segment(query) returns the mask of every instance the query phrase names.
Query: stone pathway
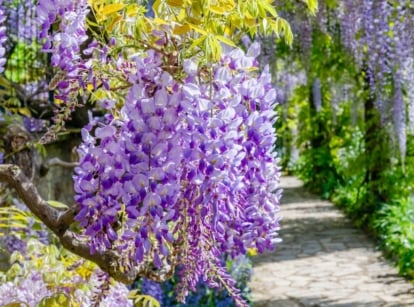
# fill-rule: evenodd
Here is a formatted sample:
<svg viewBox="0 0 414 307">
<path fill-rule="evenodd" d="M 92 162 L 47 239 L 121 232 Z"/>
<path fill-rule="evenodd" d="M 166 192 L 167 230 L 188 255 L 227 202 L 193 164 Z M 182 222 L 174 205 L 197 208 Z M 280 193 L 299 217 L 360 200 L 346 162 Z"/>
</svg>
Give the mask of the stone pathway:
<svg viewBox="0 0 414 307">
<path fill-rule="evenodd" d="M 283 215 L 282 228 L 280 232 L 283 241 L 274 252 L 256 256 L 253 260 L 254 264 L 254 272 L 250 286 L 252 290 L 254 307 L 332 306 L 339 307 L 353 307 L 414 306 L 414 285 L 406 281 L 397 275 L 397 269 L 393 268 L 381 255 L 371 240 L 358 230 L 354 228 L 349 220 L 329 202 L 321 200 L 305 191 L 300 181 L 293 177 L 283 177 L 282 184 L 284 191 L 281 216 Z"/>
</svg>

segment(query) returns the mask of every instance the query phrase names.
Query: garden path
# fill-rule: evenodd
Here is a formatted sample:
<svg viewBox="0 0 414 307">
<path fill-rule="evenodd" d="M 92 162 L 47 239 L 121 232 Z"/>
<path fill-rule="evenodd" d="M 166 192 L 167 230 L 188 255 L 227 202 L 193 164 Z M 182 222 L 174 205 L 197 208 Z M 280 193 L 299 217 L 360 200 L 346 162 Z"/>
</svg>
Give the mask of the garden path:
<svg viewBox="0 0 414 307">
<path fill-rule="evenodd" d="M 392 267 L 375 247 L 375 243 L 363 233 L 353 227 L 351 222 L 337 209 L 330 203 L 322 200 L 304 190 L 300 181 L 294 177 L 284 177 L 281 182 L 285 192 L 281 204 L 283 219 L 280 234 L 283 240 L 278 246 L 274 252 L 256 256 L 253 260 L 254 270 L 251 285 L 253 300 L 253 307 L 272 307 L 315 306 L 353 307 L 414 306 L 414 286 L 397 275 L 397 269 Z"/>
</svg>

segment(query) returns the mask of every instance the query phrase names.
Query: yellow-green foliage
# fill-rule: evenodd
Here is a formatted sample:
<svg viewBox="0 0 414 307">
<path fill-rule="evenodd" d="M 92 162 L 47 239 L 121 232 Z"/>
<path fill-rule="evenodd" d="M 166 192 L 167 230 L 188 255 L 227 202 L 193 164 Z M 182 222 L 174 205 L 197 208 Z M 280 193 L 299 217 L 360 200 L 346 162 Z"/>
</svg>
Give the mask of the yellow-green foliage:
<svg viewBox="0 0 414 307">
<path fill-rule="evenodd" d="M 217 61 L 221 54 L 221 42 L 234 47 L 243 34 L 256 35 L 269 35 L 273 34 L 278 37 L 283 36 L 288 43 L 292 42 L 293 36 L 288 22 L 279 16 L 271 0 L 250 0 L 244 1 L 222 0 L 155 0 L 153 7 L 155 18 L 145 17 L 146 9 L 131 0 L 90 0 L 89 2 L 93 9 L 96 20 L 90 23 L 96 35 L 102 38 L 106 35 L 110 37 L 117 37 L 121 33 L 127 33 L 125 37 L 130 39 L 130 46 L 143 47 L 147 44 L 153 44 L 152 37 L 152 30 L 170 28 L 179 46 L 176 50 L 180 50 L 182 56 L 186 58 L 198 53 L 202 53 L 202 58 L 211 61 Z M 317 7 L 316 0 L 306 0 L 311 11 L 315 11 Z"/>
<path fill-rule="evenodd" d="M 66 294 L 62 293 L 58 293 L 58 294 L 43 298 L 39 303 L 37 307 L 73 307 L 76 305 Z"/>
<path fill-rule="evenodd" d="M 30 213 L 22 210 L 15 207 L 10 207 L 0 207 L 0 237 L 4 235 L 10 228 L 15 228 L 23 230 L 28 227 L 29 221 L 34 216 Z"/>
<path fill-rule="evenodd" d="M 81 302 L 77 301 L 75 294 L 75 290 L 81 290 L 88 293 L 94 290 L 94 283 L 90 280 L 95 271 L 99 269 L 94 263 L 85 260 L 61 248 L 54 245 L 45 245 L 31 238 L 28 242 L 28 252 L 24 255 L 17 251 L 12 254 L 10 259 L 11 265 L 10 269 L 4 273 L 0 273 L 0 284 L 5 282 L 23 279 L 32 272 L 41 272 L 43 281 L 47 284 L 47 288 L 54 294 L 44 298 L 39 302 L 38 306 L 59 307 L 69 306 L 74 307 L 81 306 Z M 136 289 L 129 293 L 128 298 L 134 301 L 134 306 L 160 307 L 159 302 L 150 296 L 138 293 Z M 17 301 L 9 306 L 22 306 Z M 110 283 L 115 283 L 112 279 Z M 65 288 L 65 293 L 61 291 Z"/>
<path fill-rule="evenodd" d="M 116 45 L 110 48 L 110 54 L 130 59 L 150 49 L 156 50 L 164 56 L 164 69 L 177 79 L 181 79 L 183 61 L 190 58 L 198 63 L 203 78 L 208 82 L 210 74 L 210 63 L 219 60 L 224 45 L 235 47 L 243 35 L 247 34 L 252 38 L 257 35 L 272 35 L 276 37 L 283 37 L 288 44 L 292 42 L 293 36 L 288 22 L 278 15 L 278 11 L 271 0 L 249 0 L 245 1 L 225 0 L 155 0 L 152 9 L 155 17 L 149 17 L 145 3 L 133 0 L 89 0 L 89 4 L 92 9 L 87 21 L 89 30 L 98 41 L 105 44 L 112 38 L 116 38 Z M 130 86 L 129 82 L 119 69 L 115 69 L 109 64 L 98 64 L 103 77 L 110 76 L 110 92 L 99 85 L 97 89 L 91 85 L 87 86 L 92 101 L 107 99 L 115 101 L 121 105 L 126 91 Z M 317 10 L 317 0 L 292 0 L 292 2 L 303 2 L 307 4 L 311 13 Z"/>
<path fill-rule="evenodd" d="M 58 292 L 59 288 L 64 287 L 69 289 L 73 292 L 77 289 L 82 289 L 86 290 L 88 286 L 85 282 L 89 279 L 92 274 L 98 267 L 91 262 L 84 260 L 77 256 L 65 250 L 54 245 L 45 245 L 34 239 L 30 239 L 27 243 L 28 250 L 26 256 L 17 251 L 12 254 L 10 258 L 11 268 L 5 273 L 0 275 L 0 280 L 4 281 L 10 281 L 16 278 L 20 278 L 32 271 L 38 271 L 43 273 L 43 279 L 48 285 L 51 290 Z M 78 276 L 82 279 L 74 279 L 73 276 Z"/>
<path fill-rule="evenodd" d="M 137 307 L 159 307 L 161 306 L 159 302 L 156 299 L 149 295 L 145 295 L 139 294 L 140 293 L 136 290 L 133 290 L 129 293 L 128 297 L 134 301 L 134 306 Z"/>
</svg>

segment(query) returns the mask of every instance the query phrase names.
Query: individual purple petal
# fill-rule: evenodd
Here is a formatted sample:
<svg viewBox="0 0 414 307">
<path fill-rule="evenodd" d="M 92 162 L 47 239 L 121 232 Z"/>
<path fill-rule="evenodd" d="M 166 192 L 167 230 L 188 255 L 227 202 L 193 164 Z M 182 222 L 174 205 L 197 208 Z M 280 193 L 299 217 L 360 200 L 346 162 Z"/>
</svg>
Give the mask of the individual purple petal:
<svg viewBox="0 0 414 307">
<path fill-rule="evenodd" d="M 111 241 L 115 241 L 118 237 L 116 233 L 110 225 L 108 225 L 106 229 L 106 234 L 107 232 L 108 237 Z"/>
<path fill-rule="evenodd" d="M 95 134 L 97 138 L 101 139 L 109 137 L 112 137 L 116 132 L 116 128 L 112 126 L 107 126 L 100 128 L 100 127 L 96 129 L 96 130 Z"/>
</svg>

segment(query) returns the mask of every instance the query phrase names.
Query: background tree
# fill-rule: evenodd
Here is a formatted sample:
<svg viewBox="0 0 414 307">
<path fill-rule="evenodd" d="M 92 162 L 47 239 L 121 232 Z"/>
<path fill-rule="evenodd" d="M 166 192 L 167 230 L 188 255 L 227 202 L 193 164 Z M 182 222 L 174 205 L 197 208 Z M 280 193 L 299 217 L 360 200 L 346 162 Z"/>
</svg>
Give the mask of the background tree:
<svg viewBox="0 0 414 307">
<path fill-rule="evenodd" d="M 298 14 L 300 7 L 286 5 L 286 13 L 281 13 L 290 23 L 293 31 L 300 39 L 295 40 L 294 53 L 287 54 L 281 47 L 279 53 L 283 58 L 281 67 L 300 67 L 295 71 L 282 70 L 280 74 L 306 75 L 306 81 L 294 90 L 285 107 L 287 116 L 298 119 L 298 147 L 302 154 L 297 169 L 309 187 L 342 205 L 358 224 L 380 235 L 391 252 L 397 254 L 403 273 L 412 275 L 412 262 L 409 258 L 412 239 L 406 223 L 412 220 L 412 190 L 413 176 L 411 142 L 412 103 L 413 41 L 412 31 L 413 11 L 411 1 L 321 1 L 315 18 Z"/>
</svg>

